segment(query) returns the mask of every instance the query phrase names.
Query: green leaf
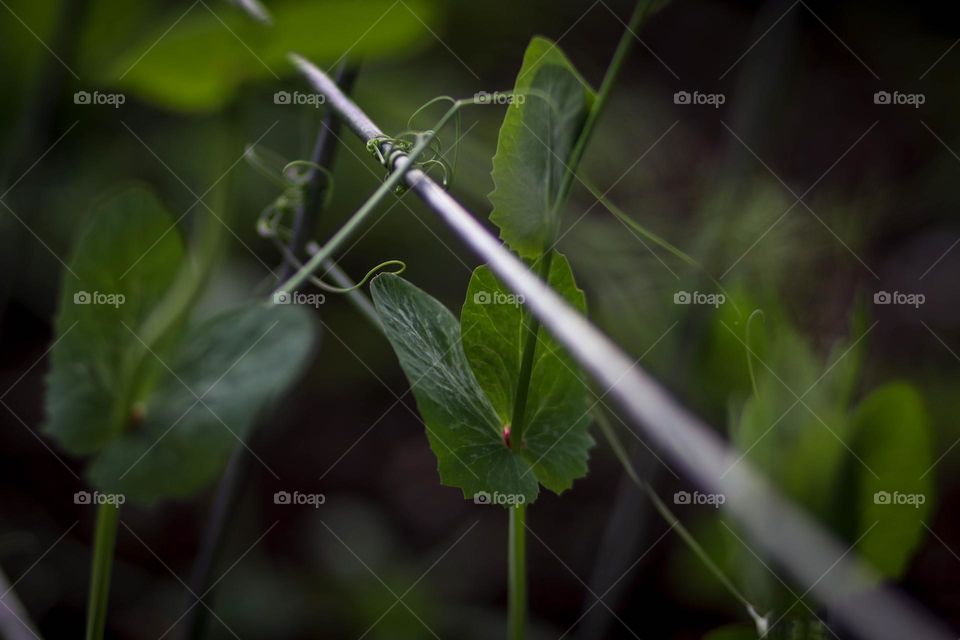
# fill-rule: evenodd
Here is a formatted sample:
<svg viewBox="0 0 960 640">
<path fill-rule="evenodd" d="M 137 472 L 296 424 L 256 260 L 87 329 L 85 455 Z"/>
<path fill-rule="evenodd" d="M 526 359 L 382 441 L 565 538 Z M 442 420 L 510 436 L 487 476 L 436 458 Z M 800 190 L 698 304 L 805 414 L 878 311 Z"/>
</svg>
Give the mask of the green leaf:
<svg viewBox="0 0 960 640">
<path fill-rule="evenodd" d="M 240 86 L 248 81 L 273 80 L 291 75 L 294 70 L 285 57 L 292 50 L 320 63 L 333 64 L 346 51 L 358 58 L 370 59 L 422 47 L 433 40 L 426 25 L 436 22 L 436 4 L 425 0 L 410 0 L 398 4 L 388 0 L 367 0 L 361 3 L 344 0 L 328 0 L 324 2 L 289 2 L 270 7 L 274 25 L 269 27 L 256 23 L 239 11 L 199 4 L 185 14 L 180 7 L 165 19 L 157 21 L 157 27 L 123 52 L 112 56 L 112 63 L 89 69 L 104 86 L 114 85 L 167 108 L 186 111 L 208 111 L 221 108 L 232 100 Z"/>
<path fill-rule="evenodd" d="M 104 202 L 78 241 L 63 277 L 59 309 L 55 324 L 56 341 L 51 353 L 52 369 L 47 381 L 48 391 L 46 396 L 48 419 L 45 429 L 69 453 L 79 455 L 96 451 L 123 429 L 127 417 L 117 399 L 128 388 L 131 363 L 128 356 L 137 339 L 134 334 L 172 282 L 183 259 L 183 246 L 173 220 L 150 192 L 137 188 L 127 190 Z"/>
<path fill-rule="evenodd" d="M 490 401 L 483 393 L 467 361 L 460 338 L 460 327 L 455 317 L 440 303 L 428 294 L 397 276 L 383 273 L 372 281 L 371 291 L 386 334 L 409 381 L 425 424 L 430 445 L 437 458 L 441 481 L 446 485 L 460 488 L 468 499 L 482 492 L 524 496 L 525 502 L 532 502 L 538 494 L 537 479 L 525 462 L 505 445 L 502 435 L 502 423 Z"/>
<path fill-rule="evenodd" d="M 590 421 L 587 389 L 580 377 L 576 366 L 564 349 L 545 331 L 541 331 L 535 353 L 528 395 L 527 415 L 522 446 L 515 450 L 532 466 L 537 477 L 544 486 L 558 493 L 570 488 L 574 480 L 586 474 L 588 453 L 593 441 L 588 432 Z M 480 266 L 472 275 L 461 317 L 461 335 L 467 359 L 482 389 L 490 399 L 502 425 L 510 424 L 524 343 L 523 307 L 520 300 L 498 281 L 488 267 Z M 556 252 L 552 260 L 549 283 L 554 290 L 582 313 L 586 313 L 585 296 L 577 287 L 568 260 Z"/>
<path fill-rule="evenodd" d="M 527 259 L 539 256 L 554 238 L 558 224 L 561 185 L 569 157 L 594 98 L 594 93 L 559 48 L 549 40 L 537 36 L 529 44 L 514 88 L 515 96 L 523 96 L 508 107 L 499 135 L 492 173 L 495 189 L 489 196 L 493 208 L 491 219 L 500 229 L 500 237 L 514 250 Z"/>
<path fill-rule="evenodd" d="M 185 262 L 184 249 L 175 223 L 152 194 L 140 188 L 127 190 L 105 202 L 79 239 L 64 276 L 46 397 L 48 419 L 44 430 L 73 455 L 94 455 L 88 476 L 98 490 L 126 494 L 130 500 L 146 504 L 165 497 L 184 496 L 213 481 L 222 469 L 231 450 L 247 435 L 258 410 L 289 383 L 305 363 L 313 336 L 307 312 L 300 308 L 253 304 L 194 326 L 180 319 L 160 342 L 148 346 L 139 336 L 161 302 L 167 296 Z"/>
<path fill-rule="evenodd" d="M 849 423 L 847 399 L 847 376 L 843 375 L 847 360 L 858 358 L 857 350 L 834 349 L 829 363 L 821 363 L 804 337 L 786 322 L 776 325 L 766 324 L 757 332 L 751 347 L 763 357 L 754 361 L 758 392 L 745 403 L 739 423 L 731 436 L 739 449 L 786 492 L 824 521 L 835 522 L 843 515 L 843 505 L 836 488 L 841 483 L 845 463 L 849 456 Z"/>
<path fill-rule="evenodd" d="M 858 545 L 859 552 L 885 577 L 896 578 L 902 575 L 910 558 L 925 534 L 923 523 L 932 512 L 934 497 L 933 474 L 928 473 L 932 464 L 929 420 L 921 397 L 911 385 L 904 383 L 891 383 L 875 389 L 856 409 L 852 419 L 853 447 L 858 457 L 874 472 L 875 476 L 856 460 L 849 462 L 855 481 L 855 512 L 858 516 L 854 540 L 866 533 Z"/>
<path fill-rule="evenodd" d="M 256 302 L 221 314 L 191 328 L 164 367 L 166 372 L 147 401 L 141 422 L 108 444 L 89 469 L 91 483 L 102 491 L 125 494 L 131 500 L 145 505 L 164 498 L 185 496 L 213 482 L 224 467 L 233 449 L 246 439 L 260 411 L 292 382 L 303 368 L 310 354 L 313 333 L 309 313 L 299 307 Z"/>
</svg>

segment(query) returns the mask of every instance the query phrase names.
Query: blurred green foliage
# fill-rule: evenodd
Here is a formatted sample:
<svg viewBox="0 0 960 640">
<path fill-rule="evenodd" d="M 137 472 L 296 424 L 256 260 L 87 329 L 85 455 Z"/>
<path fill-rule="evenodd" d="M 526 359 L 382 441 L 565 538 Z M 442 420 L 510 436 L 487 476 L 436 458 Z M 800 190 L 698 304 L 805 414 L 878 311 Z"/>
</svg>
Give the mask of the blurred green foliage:
<svg viewBox="0 0 960 640">
<path fill-rule="evenodd" d="M 207 0 L 210 9 L 187 2 L 90 0 L 80 21 L 61 24 L 77 0 L 6 0 L 25 25 L 7 14 L 0 22 L 0 58 L 6 61 L 0 111 L 5 189 L 30 167 L 31 171 L 4 199 L 31 231 L 0 207 L 0 265 L 8 275 L 1 286 L 37 318 L 50 318 L 62 267 L 51 254 L 66 256 L 95 199 L 129 178 L 150 181 L 186 231 L 196 216 L 181 179 L 199 194 L 228 170 L 246 145 L 270 129 L 265 142 L 293 159 L 307 156 L 321 111 L 272 104 L 272 92 L 300 87 L 282 55 L 294 48 L 328 67 L 359 38 L 352 54 L 365 60 L 357 101 L 387 128 L 398 132 L 416 107 L 439 94 L 465 95 L 506 87 L 531 32 L 562 35 L 581 11 L 567 5 L 407 2 L 484 80 L 477 80 L 400 5 L 361 39 L 381 2 L 269 2 L 281 28 L 259 26 L 226 1 Z M 837 245 L 799 207 L 768 233 L 770 222 L 793 201 L 770 176 L 731 179 L 698 136 L 696 123 L 682 122 L 666 143 L 620 181 L 612 195 L 632 216 L 698 258 L 715 278 L 737 262 L 723 282 L 730 296 L 717 310 L 672 305 L 675 291 L 714 291 L 708 278 L 643 245 L 599 206 L 579 221 L 593 201 L 575 185 L 573 229 L 563 243 L 590 301 L 591 315 L 699 412 L 746 447 L 797 400 L 759 361 L 763 361 L 799 395 L 824 374 L 873 320 L 851 324 L 852 279 Z M 955 465 L 942 464 L 919 484 L 910 484 L 935 441 L 943 452 L 958 436 L 955 362 L 872 350 L 873 334 L 831 370 L 804 401 L 851 447 L 847 451 L 803 405 L 797 405 L 749 455 L 851 543 L 879 519 L 858 546 L 887 577 L 903 576 L 922 535 L 916 521 L 934 516 L 934 476 L 955 474 Z M 931 207 L 955 202 L 955 160 L 940 149 L 934 165 L 852 194 L 821 186 L 808 201 L 857 251 L 877 240 L 876 228 L 901 229 L 884 209 L 904 217 L 909 202 Z M 450 304 L 459 304 L 473 264 L 443 248 L 457 245 L 411 198 L 405 198 L 345 260 L 347 266 L 401 247 L 412 259 L 408 275 Z M 661 68 L 623 83 L 585 161 L 585 173 L 614 181 L 673 120 L 662 98 Z M 221 183 L 222 205 L 235 211 L 228 264 L 216 275 L 215 307 L 234 303 L 255 288 L 277 256 L 254 232 L 255 215 L 278 194 L 241 164 Z M 325 366 L 311 373 L 311 383 L 349 401 L 369 395 L 370 367 L 379 372 L 394 358 L 343 303 L 331 302 L 321 317 L 350 347 L 331 339 L 324 349 Z M 478 107 L 463 144 L 452 190 L 482 217 L 501 110 Z M 315 231 L 320 238 L 351 211 L 382 177 L 350 135 L 345 137 L 330 210 Z M 757 586 L 763 601 L 777 599 L 775 580 L 715 518 L 707 518 L 697 535 L 736 580 Z M 341 590 L 324 590 L 315 598 L 351 630 L 368 621 L 367 602 L 356 610 L 338 606 L 362 597 L 388 605 L 391 598 L 352 581 L 344 570 Z M 248 605 L 283 574 L 272 560 L 255 563 L 238 599 L 224 598 L 224 607 L 243 607 L 247 623 L 259 619 L 265 638 L 278 630 L 268 622 L 269 609 Z M 685 599 L 717 600 L 713 579 L 682 552 L 675 573 Z M 86 109 L 71 102 L 73 91 L 98 87 L 131 93 L 123 111 Z M 924 66 L 948 48 L 954 39 L 917 36 L 908 61 Z M 872 492 L 897 490 L 927 495 L 920 509 L 875 506 Z M 608 53 L 577 29 L 565 40 L 578 63 L 595 49 L 600 62 Z M 883 45 L 890 68 L 905 66 L 904 49 Z M 786 118 L 769 129 L 778 142 L 801 121 Z M 82 123 L 34 167 L 48 146 L 76 120 Z M 53 101 L 57 116 L 37 123 L 38 105 Z M 316 602 L 301 603 L 297 624 L 323 626 L 305 615 Z M 759 394 L 754 395 L 744 343 L 750 344 Z M 902 35 L 903 22 L 890 19 L 885 43 Z M 929 104 L 947 124 L 950 99 Z M 764 312 L 746 336 L 746 324 L 754 308 Z M 595 22 L 622 27 L 601 9 Z M 73 79 L 41 41 L 81 77 Z M 955 135 L 927 119 L 951 145 Z M 398 615 L 395 624 L 405 629 L 416 622 Z M 880 477 L 879 481 L 853 457 L 854 453 Z M 650 41 L 663 58 L 665 42 Z M 319 580 L 318 570 L 295 567 Z M 906 376 L 916 385 L 888 382 Z M 342 598 L 352 584 L 359 595 Z"/>
<path fill-rule="evenodd" d="M 279 396 L 304 368 L 312 352 L 313 331 L 309 314 L 300 306 L 253 301 L 205 320 L 197 320 L 190 303 L 198 294 L 178 286 L 181 277 L 189 280 L 187 287 L 202 286 L 203 276 L 195 271 L 204 258 L 186 252 L 173 221 L 150 191 L 127 190 L 106 201 L 78 241 L 64 275 L 46 400 L 49 418 L 46 430 L 69 454 L 93 456 L 87 475 L 92 485 L 103 493 L 122 494 L 143 505 L 163 499 L 189 496 L 218 479 L 233 449 L 248 435 L 259 412 Z"/>
</svg>

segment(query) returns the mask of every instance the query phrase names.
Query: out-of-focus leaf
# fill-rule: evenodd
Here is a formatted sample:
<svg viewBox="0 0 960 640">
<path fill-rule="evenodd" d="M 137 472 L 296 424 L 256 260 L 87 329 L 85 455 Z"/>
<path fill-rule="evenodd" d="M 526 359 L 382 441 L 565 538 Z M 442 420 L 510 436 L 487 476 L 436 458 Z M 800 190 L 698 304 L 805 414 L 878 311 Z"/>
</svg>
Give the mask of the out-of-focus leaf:
<svg viewBox="0 0 960 640">
<path fill-rule="evenodd" d="M 145 505 L 163 498 L 183 497 L 213 482 L 222 470 L 232 450 L 245 440 L 259 412 L 291 383 L 302 369 L 310 354 L 313 334 L 309 314 L 300 307 L 257 302 L 216 316 L 190 329 L 169 360 L 169 368 L 145 404 L 141 422 L 108 444 L 94 462 L 89 473 L 90 481 L 102 491 L 125 494 L 129 499 Z"/>
<path fill-rule="evenodd" d="M 174 222 L 151 193 L 136 187 L 107 200 L 78 241 L 64 277 L 46 396 L 48 419 L 45 429 L 65 450 L 75 455 L 94 454 L 88 477 L 98 490 L 125 494 L 132 502 L 149 503 L 162 498 L 184 496 L 212 482 L 222 469 L 231 450 L 245 437 L 259 410 L 290 383 L 308 358 L 312 336 L 308 314 L 299 307 L 252 304 L 191 327 L 177 315 L 172 330 L 150 346 L 140 337 L 175 282 L 184 260 L 184 249 Z"/>
<path fill-rule="evenodd" d="M 55 330 L 57 339 L 52 351 L 52 368 L 48 379 L 46 396 L 48 419 L 45 429 L 68 452 L 79 455 L 96 451 L 122 430 L 129 419 L 117 398 L 128 390 L 131 363 L 128 356 L 137 339 L 134 334 L 173 281 L 183 257 L 183 246 L 173 220 L 150 192 L 135 187 L 105 201 L 89 226 L 79 239 L 63 278 Z"/>
<path fill-rule="evenodd" d="M 369 59 L 406 52 L 430 44 L 432 37 L 426 25 L 436 22 L 436 4 L 427 0 L 411 0 L 396 4 L 388 0 L 366 0 L 362 3 L 345 0 L 328 0 L 324 2 L 284 2 L 270 7 L 274 25 L 268 27 L 254 22 L 237 10 L 211 3 L 196 5 L 184 15 L 179 9 L 157 24 L 157 28 L 116 58 L 114 64 L 90 71 L 105 85 L 112 85 L 167 108 L 188 111 L 206 111 L 218 109 L 230 101 L 241 84 L 250 81 L 281 78 L 293 74 L 293 69 L 286 57 L 292 50 L 321 63 L 331 64 L 348 50 L 350 55 Z"/>
<path fill-rule="evenodd" d="M 375 278 L 371 286 L 373 299 L 388 337 L 407 377 L 426 425 L 429 443 L 438 460 L 440 477 L 444 484 L 462 489 L 466 498 L 485 492 L 516 496 L 523 495 L 525 501 L 532 502 L 538 494 L 538 481 L 525 461 L 505 445 L 502 435 L 502 425 L 493 406 L 481 389 L 467 361 L 460 337 L 460 326 L 456 319 L 443 305 L 428 294 L 397 276 L 384 274 Z"/>
<path fill-rule="evenodd" d="M 933 508 L 934 492 L 933 475 L 928 473 L 931 466 L 931 438 L 927 415 L 921 397 L 911 385 L 904 383 L 890 383 L 875 390 L 854 410 L 852 422 L 853 447 L 860 460 L 850 460 L 851 477 L 856 478 L 855 509 L 857 516 L 855 540 L 866 534 L 857 546 L 859 551 L 884 577 L 895 578 L 901 576 L 924 534 L 923 522 L 928 518 Z"/>
<path fill-rule="evenodd" d="M 532 466 L 537 477 L 544 486 L 558 493 L 570 488 L 574 480 L 586 475 L 588 451 L 594 442 L 587 431 L 591 421 L 586 388 L 577 371 L 576 365 L 561 346 L 545 331 L 540 331 L 529 386 L 523 443 L 514 443 L 514 449 Z M 499 282 L 487 266 L 475 270 L 470 282 L 461 316 L 461 334 L 467 359 L 481 387 L 490 399 L 503 426 L 511 422 L 525 333 L 521 301 Z M 586 313 L 585 296 L 577 287 L 568 260 L 557 252 L 552 259 L 549 283 L 555 291 L 581 312 Z"/>
<path fill-rule="evenodd" d="M 524 257 L 533 258 L 542 253 L 556 232 L 561 184 L 572 149 L 594 98 L 593 92 L 559 48 L 547 39 L 536 37 L 529 43 L 514 89 L 516 99 L 507 109 L 499 135 L 492 173 L 495 189 L 489 196 L 493 209 L 490 218 L 500 229 L 500 237 L 514 250 Z"/>
<path fill-rule="evenodd" d="M 734 441 L 747 458 L 777 482 L 788 494 L 826 521 L 835 521 L 840 507 L 838 494 L 833 489 L 841 479 L 844 463 L 849 454 L 849 417 L 847 413 L 846 377 L 839 374 L 843 360 L 858 357 L 856 350 L 849 350 L 849 346 L 835 349 L 830 362 L 821 364 L 802 335 L 784 322 L 776 326 L 765 326 L 757 339 L 760 346 L 753 346 L 755 352 L 765 354 L 753 362 L 759 391 L 746 402 L 738 424 L 731 434 Z"/>
<path fill-rule="evenodd" d="M 763 375 L 764 369 L 759 360 L 766 361 L 767 340 L 764 338 L 767 326 L 779 326 L 782 315 L 780 310 L 768 301 L 761 309 L 759 301 L 740 289 L 731 289 L 725 295 L 724 303 L 717 307 L 715 314 L 711 316 L 697 368 L 690 373 L 696 376 L 702 389 L 702 393 L 715 403 L 716 409 L 721 411 L 732 403 L 739 407 L 754 392 L 749 371 L 752 365 L 755 374 Z"/>
</svg>

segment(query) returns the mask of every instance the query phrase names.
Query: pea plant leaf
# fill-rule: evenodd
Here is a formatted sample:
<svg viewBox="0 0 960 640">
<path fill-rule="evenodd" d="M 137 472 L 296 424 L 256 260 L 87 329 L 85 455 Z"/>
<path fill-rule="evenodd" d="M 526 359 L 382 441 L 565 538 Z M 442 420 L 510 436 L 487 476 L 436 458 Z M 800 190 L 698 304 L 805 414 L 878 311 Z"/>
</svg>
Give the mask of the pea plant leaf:
<svg viewBox="0 0 960 640">
<path fill-rule="evenodd" d="M 58 314 L 55 321 L 56 341 L 51 353 L 52 367 L 48 380 L 46 430 L 69 454 L 82 455 L 98 450 L 124 427 L 124 419 L 116 399 L 129 383 L 128 355 L 137 341 L 133 332 L 142 324 L 173 281 L 184 256 L 184 247 L 178 233 L 172 230 L 174 222 L 154 196 L 143 188 L 132 188 L 119 193 L 102 203 L 91 222 L 78 239 L 62 283 Z"/>
<path fill-rule="evenodd" d="M 438 300 L 399 277 L 387 274 L 376 277 L 372 285 L 373 299 L 389 339 L 407 376 L 425 424 L 431 447 L 437 457 L 442 483 L 462 489 L 465 498 L 484 493 L 523 497 L 525 502 L 535 501 L 541 484 L 558 493 L 570 487 L 574 479 L 585 475 L 587 453 L 593 441 L 587 433 L 589 421 L 585 387 L 569 359 L 545 333 L 536 351 L 528 398 L 529 417 L 524 446 L 506 441 L 504 427 L 508 424 L 520 365 L 522 308 L 484 266 L 474 271 L 460 323 Z M 551 273 L 551 285 L 581 310 L 585 307 L 583 295 L 576 287 L 566 259 L 558 255 Z"/>
<path fill-rule="evenodd" d="M 306 312 L 296 307 L 253 304 L 194 325 L 185 319 L 176 323 L 176 329 L 152 346 L 142 341 L 139 333 L 172 285 L 186 256 L 175 223 L 152 194 L 139 188 L 123 192 L 105 202 L 77 243 L 64 276 L 46 396 L 47 422 L 44 428 L 68 453 L 93 457 L 87 476 L 98 490 L 125 494 L 134 502 L 149 503 L 162 498 L 184 496 L 213 481 L 223 467 L 229 452 L 247 433 L 260 408 L 292 381 L 308 357 L 313 332 Z"/>
<path fill-rule="evenodd" d="M 490 219 L 500 228 L 500 237 L 515 251 L 525 258 L 533 258 L 541 254 L 554 236 L 558 222 L 561 183 L 567 168 L 569 157 L 594 98 L 592 90 L 557 46 L 546 38 L 536 37 L 529 43 L 514 89 L 515 100 L 507 109 L 500 131 L 492 172 L 495 189 L 489 196 L 493 209 Z"/>
<path fill-rule="evenodd" d="M 495 409 L 480 387 L 465 355 L 460 337 L 460 325 L 451 312 L 433 297 L 398 276 L 383 273 L 372 282 L 371 291 L 386 334 L 409 381 L 425 424 L 430 445 L 437 458 L 441 481 L 446 485 L 461 488 L 465 497 L 473 497 L 483 492 L 510 495 L 523 495 L 526 502 L 532 502 L 538 494 L 537 477 L 527 473 L 528 465 L 504 444 L 502 426 Z"/>
<path fill-rule="evenodd" d="M 540 331 L 530 378 L 523 443 L 515 443 L 515 451 L 530 465 L 539 481 L 550 490 L 559 493 L 570 488 L 574 480 L 587 474 L 587 454 L 594 441 L 587 432 L 590 422 L 587 390 L 572 360 L 547 332 Z M 471 279 L 461 317 L 461 336 L 467 359 L 481 387 L 493 405 L 502 428 L 511 421 L 526 331 L 522 302 L 499 282 L 487 266 L 477 268 Z M 586 313 L 585 296 L 577 287 L 566 256 L 555 252 L 551 265 L 549 283 L 554 290 L 582 313 Z"/>
<path fill-rule="evenodd" d="M 928 417 L 921 397 L 914 387 L 906 383 L 890 383 L 876 389 L 857 406 L 852 417 L 852 446 L 862 463 L 856 460 L 850 461 L 851 475 L 854 479 L 856 526 L 852 534 L 854 540 L 862 538 L 858 545 L 859 553 L 885 577 L 896 578 L 901 576 L 924 534 L 923 522 L 929 517 L 933 508 L 934 481 L 930 473 L 932 444 Z"/>
<path fill-rule="evenodd" d="M 223 313 L 191 327 L 164 365 L 164 374 L 144 405 L 141 423 L 107 444 L 88 470 L 92 484 L 104 491 L 121 494 L 146 505 L 162 498 L 183 497 L 215 480 L 225 465 L 233 449 L 245 441 L 262 407 L 281 393 L 296 377 L 309 355 L 312 331 L 309 315 L 299 307 L 256 302 Z"/>
</svg>

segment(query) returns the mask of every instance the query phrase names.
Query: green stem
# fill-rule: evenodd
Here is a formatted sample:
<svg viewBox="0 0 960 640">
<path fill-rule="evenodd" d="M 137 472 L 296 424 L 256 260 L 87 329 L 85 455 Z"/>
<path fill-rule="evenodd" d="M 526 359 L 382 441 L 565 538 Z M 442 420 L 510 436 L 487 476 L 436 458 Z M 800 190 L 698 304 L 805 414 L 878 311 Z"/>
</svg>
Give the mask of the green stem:
<svg viewBox="0 0 960 640">
<path fill-rule="evenodd" d="M 619 41 L 616 49 L 602 81 L 591 108 L 587 115 L 580 133 L 568 159 L 568 170 L 564 175 L 559 194 L 558 202 L 564 201 L 571 187 L 576 169 L 584 154 L 588 142 L 604 109 L 621 70 L 622 66 L 636 39 L 635 34 L 649 13 L 654 3 L 654 0 L 640 0 L 635 7 L 627 26 Z"/>
<path fill-rule="evenodd" d="M 567 169 L 563 176 L 555 206 L 559 209 L 566 200 L 573 182 L 576 169 L 584 153 L 589 140 L 604 109 L 624 62 L 635 40 L 635 32 L 649 12 L 653 0 L 640 0 L 637 4 L 606 71 L 600 87 L 575 144 L 568 158 Z M 523 638 L 525 608 L 526 604 L 524 505 L 510 510 L 510 579 L 511 639 L 516 640 Z M 539 319 L 525 313 L 527 328 L 510 425 L 510 441 L 512 449 L 524 447 L 523 435 L 528 392 L 541 323 Z M 555 238 L 552 238 L 540 259 L 538 273 L 544 282 L 549 283 Z"/>
<path fill-rule="evenodd" d="M 508 636 L 509 640 L 522 640 L 525 636 L 525 625 L 527 600 L 526 547 L 525 504 L 509 508 L 509 547 L 508 556 L 509 600 L 509 627 Z"/>
<path fill-rule="evenodd" d="M 604 110 L 624 62 L 636 39 L 635 33 L 649 13 L 654 0 L 640 0 L 636 5 L 627 27 L 622 35 L 590 109 L 566 164 L 567 169 L 563 176 L 555 206 L 558 210 L 566 200 L 573 182 L 577 168 L 598 121 Z M 523 421 L 529 381 L 540 325 L 537 319 L 531 318 L 527 326 L 528 330 L 522 358 L 521 367 L 511 424 L 511 438 L 515 437 L 518 445 L 522 446 Z M 548 283 L 555 239 L 551 239 L 541 259 L 539 274 L 544 281 Z"/>
<path fill-rule="evenodd" d="M 111 504 L 102 504 L 98 506 L 90 584 L 90 591 L 86 635 L 86 640 L 101 640 L 104 635 L 109 594 L 109 588 L 115 542 L 119 519 L 119 507 Z"/>
<path fill-rule="evenodd" d="M 414 168 L 416 161 L 428 148 L 434 137 L 459 110 L 463 105 L 473 101 L 456 101 L 454 105 L 439 121 L 435 129 L 421 136 L 406 157 L 406 164 L 398 169 L 391 167 L 392 172 L 388 177 L 364 203 L 358 211 L 335 233 L 333 237 L 314 254 L 309 261 L 305 264 L 277 289 L 276 293 L 290 293 L 305 281 L 331 257 L 336 250 L 344 244 L 359 226 L 375 209 L 405 178 L 408 170 Z"/>
<path fill-rule="evenodd" d="M 691 533 L 679 520 L 654 490 L 650 483 L 640 478 L 627 452 L 603 410 L 595 408 L 592 413 L 605 438 L 630 479 L 645 492 L 662 518 L 675 529 L 680 537 L 727 591 L 732 596 L 743 605 L 759 631 L 766 628 L 766 619 L 760 615 L 757 609 L 736 586 L 733 582 L 712 559 Z"/>
<path fill-rule="evenodd" d="M 725 295 L 730 302 L 734 302 L 733 297 L 723 286 L 721 282 L 708 272 L 701 262 L 674 245 L 664 238 L 644 227 L 606 197 L 597 187 L 587 180 L 581 179 L 580 182 L 600 204 L 631 230 L 661 248 L 665 250 L 685 264 L 703 273 L 718 290 Z M 738 314 L 740 309 L 736 309 Z"/>
<path fill-rule="evenodd" d="M 530 382 L 540 327 L 539 319 L 524 311 L 524 322 L 527 329 L 524 339 L 524 346 L 511 419 L 510 432 L 510 438 L 511 448 L 520 448 L 524 446 L 523 435 L 525 424 L 525 413 Z M 552 260 L 553 250 L 546 253 L 539 266 L 539 274 L 542 280 L 548 283 Z"/>
</svg>

